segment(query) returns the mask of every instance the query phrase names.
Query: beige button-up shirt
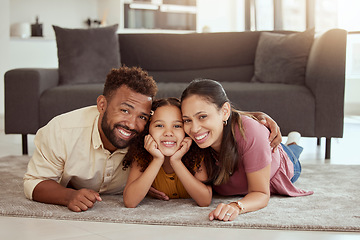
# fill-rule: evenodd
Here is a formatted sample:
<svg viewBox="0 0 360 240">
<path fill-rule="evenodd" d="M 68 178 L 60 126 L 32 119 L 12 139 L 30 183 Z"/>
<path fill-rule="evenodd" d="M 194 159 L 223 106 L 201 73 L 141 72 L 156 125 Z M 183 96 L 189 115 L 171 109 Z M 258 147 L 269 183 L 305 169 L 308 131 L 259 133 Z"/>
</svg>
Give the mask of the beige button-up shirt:
<svg viewBox="0 0 360 240">
<path fill-rule="evenodd" d="M 27 171 L 24 176 L 24 192 L 27 198 L 32 199 L 32 193 L 37 184 L 44 180 L 53 180 L 65 187 L 69 185 L 76 189 L 87 188 L 101 193 L 114 194 L 122 193 L 126 183 L 129 171 L 122 170 L 122 160 L 128 149 L 119 149 L 112 153 L 105 149 L 101 140 L 98 128 L 99 114 L 96 106 L 90 106 L 60 115 L 51 120 L 47 125 L 38 130 L 34 140 L 36 149 L 28 165 Z"/>
</svg>

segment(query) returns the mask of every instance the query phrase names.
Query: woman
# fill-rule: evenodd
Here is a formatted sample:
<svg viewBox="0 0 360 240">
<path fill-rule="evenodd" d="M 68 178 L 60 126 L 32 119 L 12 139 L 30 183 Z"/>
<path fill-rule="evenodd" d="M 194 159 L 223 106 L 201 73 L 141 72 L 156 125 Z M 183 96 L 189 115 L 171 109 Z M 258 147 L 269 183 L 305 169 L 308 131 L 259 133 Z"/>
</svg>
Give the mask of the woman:
<svg viewBox="0 0 360 240">
<path fill-rule="evenodd" d="M 181 107 L 185 131 L 196 143 L 201 148 L 209 148 L 212 154 L 212 161 L 205 161 L 205 165 L 208 172 L 208 181 L 213 184 L 213 190 L 222 195 L 228 196 L 233 195 L 245 195 L 240 201 L 224 204 L 219 204 L 216 209 L 209 214 L 209 220 L 216 219 L 226 221 L 233 220 L 240 214 L 258 210 L 267 206 L 271 194 L 278 194 L 292 196 L 301 196 L 313 194 L 296 188 L 291 181 L 295 181 L 298 176 L 294 176 L 294 167 L 299 168 L 299 161 L 291 153 L 291 160 L 283 149 L 284 145 L 280 145 L 276 151 L 272 151 L 268 141 L 269 130 L 250 116 L 232 108 L 229 100 L 221 84 L 212 80 L 202 79 L 192 81 L 184 91 L 181 98 Z"/>
</svg>

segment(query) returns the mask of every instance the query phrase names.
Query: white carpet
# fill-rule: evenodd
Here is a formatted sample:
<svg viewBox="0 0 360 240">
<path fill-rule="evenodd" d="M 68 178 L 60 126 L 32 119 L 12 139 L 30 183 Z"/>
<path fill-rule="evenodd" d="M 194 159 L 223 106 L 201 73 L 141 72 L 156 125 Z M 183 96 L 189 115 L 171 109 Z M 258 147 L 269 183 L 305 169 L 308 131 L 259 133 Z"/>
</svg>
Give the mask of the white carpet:
<svg viewBox="0 0 360 240">
<path fill-rule="evenodd" d="M 200 208 L 190 199 L 171 200 L 167 202 L 154 199 L 147 198 L 135 209 L 125 209 L 121 195 L 102 195 L 103 202 L 99 202 L 90 210 L 80 213 L 75 213 L 62 206 L 51 205 L 34 202 L 26 199 L 23 193 L 22 179 L 29 157 L 25 156 L 12 156 L 0 158 L 0 215 L 7 216 L 60 219 L 107 222 L 150 224 L 213 227 L 220 227 L 264 229 L 335 231 L 345 231 L 360 232 L 360 192 L 359 183 L 360 165 L 303 165 L 303 172 L 296 185 L 305 190 L 314 190 L 314 195 L 303 197 L 293 197 L 272 196 L 267 207 L 259 211 L 242 215 L 232 222 L 209 221 L 207 215 L 219 202 L 229 202 L 238 198 L 214 197 L 210 207 Z"/>
</svg>

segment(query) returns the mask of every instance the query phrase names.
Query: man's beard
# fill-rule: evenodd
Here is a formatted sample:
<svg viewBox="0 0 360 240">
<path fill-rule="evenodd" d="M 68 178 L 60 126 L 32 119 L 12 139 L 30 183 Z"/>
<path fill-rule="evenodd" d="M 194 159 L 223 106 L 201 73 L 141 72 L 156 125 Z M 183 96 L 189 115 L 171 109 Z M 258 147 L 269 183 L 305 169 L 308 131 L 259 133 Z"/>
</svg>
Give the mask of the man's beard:
<svg viewBox="0 0 360 240">
<path fill-rule="evenodd" d="M 132 129 L 130 129 L 126 126 L 119 124 L 115 124 L 113 128 L 111 129 L 110 125 L 108 125 L 107 120 L 107 112 L 106 110 L 102 119 L 101 126 L 103 132 L 105 136 L 109 141 L 112 145 L 118 149 L 123 149 L 129 146 L 134 138 L 138 133 L 136 130 Z M 132 132 L 136 134 L 130 139 L 128 140 L 125 140 L 117 136 L 117 127 L 120 127 Z"/>
</svg>

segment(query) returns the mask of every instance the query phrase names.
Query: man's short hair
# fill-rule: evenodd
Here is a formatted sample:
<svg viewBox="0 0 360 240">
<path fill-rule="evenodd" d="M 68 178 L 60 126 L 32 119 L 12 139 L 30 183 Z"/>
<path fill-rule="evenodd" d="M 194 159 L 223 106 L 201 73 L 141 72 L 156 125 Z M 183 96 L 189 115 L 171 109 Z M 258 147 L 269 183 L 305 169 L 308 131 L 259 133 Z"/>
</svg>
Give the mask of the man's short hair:
<svg viewBox="0 0 360 240">
<path fill-rule="evenodd" d="M 111 98 L 115 91 L 123 85 L 125 85 L 132 90 L 138 93 L 154 98 L 157 92 L 157 87 L 156 83 L 153 78 L 153 77 L 148 75 L 148 72 L 139 67 L 129 67 L 123 66 L 118 69 L 112 69 L 110 73 L 107 76 L 103 91 L 103 95 L 108 99 L 112 99 Z"/>
</svg>

